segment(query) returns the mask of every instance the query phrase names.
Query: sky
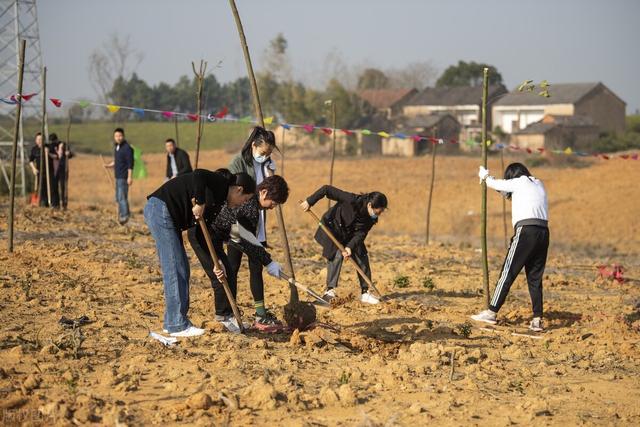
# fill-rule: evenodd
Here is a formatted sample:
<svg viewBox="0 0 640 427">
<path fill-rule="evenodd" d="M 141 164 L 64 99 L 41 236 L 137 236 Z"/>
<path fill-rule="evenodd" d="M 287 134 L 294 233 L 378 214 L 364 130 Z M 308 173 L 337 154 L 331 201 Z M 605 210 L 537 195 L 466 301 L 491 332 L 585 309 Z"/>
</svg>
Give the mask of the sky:
<svg viewBox="0 0 640 427">
<path fill-rule="evenodd" d="M 310 84 L 324 80 L 326 55 L 336 52 L 349 65 L 399 69 L 408 63 L 430 61 L 440 72 L 461 60 L 483 62 L 496 66 L 510 90 L 526 79 L 556 83 L 601 81 L 626 102 L 628 115 L 640 108 L 640 24 L 640 0 L 392 0 L 236 0 L 256 70 L 260 69 L 262 55 L 270 40 L 281 32 L 289 42 L 288 52 L 295 78 Z M 192 76 L 191 61 L 206 60 L 219 81 L 226 82 L 247 74 L 228 0 L 40 0 L 38 6 L 41 46 L 48 73 L 47 90 L 51 97 L 98 99 L 89 79 L 88 64 L 90 54 L 115 32 L 130 37 L 132 46 L 144 55 L 136 71 L 141 78 L 153 85 L 162 81 L 174 84 L 182 74 Z"/>
</svg>

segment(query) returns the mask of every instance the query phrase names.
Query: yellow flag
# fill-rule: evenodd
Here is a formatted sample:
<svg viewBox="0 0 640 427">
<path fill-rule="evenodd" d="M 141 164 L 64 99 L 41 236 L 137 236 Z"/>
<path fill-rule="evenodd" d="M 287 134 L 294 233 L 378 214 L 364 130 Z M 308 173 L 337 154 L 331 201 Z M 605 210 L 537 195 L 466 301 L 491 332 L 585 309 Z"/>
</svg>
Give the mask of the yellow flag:
<svg viewBox="0 0 640 427">
<path fill-rule="evenodd" d="M 271 117 L 264 118 L 264 123 L 265 125 L 269 125 L 273 123 L 274 118 L 273 116 L 269 116 Z"/>
<path fill-rule="evenodd" d="M 118 112 L 120 109 L 120 107 L 118 106 L 109 104 L 108 106 L 107 104 L 107 110 L 108 108 L 109 112 L 114 113 Z"/>
<path fill-rule="evenodd" d="M 491 146 L 492 142 L 489 140 L 487 140 L 486 143 L 487 147 Z"/>
<path fill-rule="evenodd" d="M 383 131 L 379 131 L 381 132 L 378 132 L 378 135 L 382 137 L 387 138 L 390 136 L 389 134 Z"/>
<path fill-rule="evenodd" d="M 573 153 L 572 149 L 569 147 L 567 147 L 564 151 L 565 154 L 569 155 Z"/>
</svg>

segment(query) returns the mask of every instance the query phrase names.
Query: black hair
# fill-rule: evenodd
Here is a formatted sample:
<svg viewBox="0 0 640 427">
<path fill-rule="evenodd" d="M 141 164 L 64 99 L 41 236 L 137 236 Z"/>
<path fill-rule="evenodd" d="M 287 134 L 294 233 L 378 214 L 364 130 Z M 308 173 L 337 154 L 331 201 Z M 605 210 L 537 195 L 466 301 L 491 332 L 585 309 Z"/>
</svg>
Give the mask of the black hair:
<svg viewBox="0 0 640 427">
<path fill-rule="evenodd" d="M 175 140 L 171 138 L 167 138 L 165 142 L 166 143 L 170 142 L 174 145 L 176 145 Z"/>
<path fill-rule="evenodd" d="M 386 209 L 388 205 L 388 201 L 386 196 L 380 192 L 374 191 L 366 194 L 367 203 L 371 203 L 372 208 L 381 208 Z"/>
<path fill-rule="evenodd" d="M 256 191 L 256 184 L 252 177 L 246 173 L 243 172 L 234 174 L 225 168 L 219 168 L 214 172 L 224 176 L 229 183 L 230 186 L 234 185 L 239 186 L 243 188 L 243 194 L 254 194 Z"/>
<path fill-rule="evenodd" d="M 34 138 L 38 138 L 37 137 L 42 135 L 42 133 L 40 132 L 38 132 L 36 133 Z"/>
<path fill-rule="evenodd" d="M 244 145 L 241 151 L 242 157 L 247 164 L 253 165 L 252 145 L 255 143 L 257 146 L 261 145 L 265 143 L 271 146 L 277 150 L 276 142 L 274 133 L 260 126 L 255 126 L 252 131 Z"/>
<path fill-rule="evenodd" d="M 267 190 L 267 198 L 279 204 L 285 203 L 288 198 L 289 194 L 289 188 L 284 178 L 278 175 L 274 175 L 266 178 L 257 186 L 256 192 L 260 192 L 262 190 Z"/>
<path fill-rule="evenodd" d="M 125 134 L 124 129 L 119 127 L 115 129 L 113 133 L 120 132 L 118 133 L 122 133 L 123 137 Z"/>
<path fill-rule="evenodd" d="M 58 140 L 58 137 L 56 133 L 53 133 L 49 134 L 49 140 L 50 142 L 54 142 Z"/>
<path fill-rule="evenodd" d="M 505 170 L 504 175 L 504 179 L 507 180 L 514 179 L 518 178 L 522 176 L 530 177 L 532 176 L 526 166 L 521 163 L 516 162 L 509 164 Z M 512 193 L 503 193 L 506 199 L 510 200 L 512 196 Z"/>
</svg>

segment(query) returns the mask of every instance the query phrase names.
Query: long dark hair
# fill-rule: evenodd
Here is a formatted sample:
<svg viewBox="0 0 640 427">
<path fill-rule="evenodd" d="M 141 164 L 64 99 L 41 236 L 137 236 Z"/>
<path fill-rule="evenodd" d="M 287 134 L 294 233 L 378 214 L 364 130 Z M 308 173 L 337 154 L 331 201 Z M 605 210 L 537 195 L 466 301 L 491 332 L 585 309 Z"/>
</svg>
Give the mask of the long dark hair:
<svg viewBox="0 0 640 427">
<path fill-rule="evenodd" d="M 246 173 L 242 172 L 234 174 L 225 168 L 220 168 L 214 172 L 224 176 L 229 183 L 230 186 L 233 185 L 242 187 L 243 190 L 243 194 L 254 194 L 256 191 L 256 184 L 252 177 Z"/>
<path fill-rule="evenodd" d="M 526 166 L 521 163 L 516 162 L 509 164 L 505 170 L 504 175 L 505 180 L 515 179 L 524 176 L 528 177 L 530 179 L 532 176 Z M 510 200 L 512 196 L 512 193 L 505 193 L 505 197 Z"/>
<path fill-rule="evenodd" d="M 274 133 L 260 126 L 255 126 L 244 145 L 241 151 L 242 156 L 244 161 L 249 165 L 253 165 L 252 145 L 255 143 L 256 146 L 259 146 L 265 143 L 269 145 L 273 148 L 277 150 L 276 142 Z"/>
</svg>

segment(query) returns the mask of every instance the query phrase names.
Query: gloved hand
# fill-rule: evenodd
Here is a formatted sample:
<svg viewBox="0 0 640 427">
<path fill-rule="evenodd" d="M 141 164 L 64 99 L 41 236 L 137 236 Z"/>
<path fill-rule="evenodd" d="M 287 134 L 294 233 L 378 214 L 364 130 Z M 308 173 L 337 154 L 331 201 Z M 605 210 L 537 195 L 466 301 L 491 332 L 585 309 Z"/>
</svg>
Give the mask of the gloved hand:
<svg viewBox="0 0 640 427">
<path fill-rule="evenodd" d="M 480 179 L 480 182 L 483 182 L 489 175 L 489 171 L 485 168 L 482 166 L 480 166 L 479 169 L 478 175 Z"/>
<path fill-rule="evenodd" d="M 266 266 L 268 274 L 276 278 L 280 278 L 281 269 L 281 265 L 277 262 L 273 261 Z"/>
</svg>

